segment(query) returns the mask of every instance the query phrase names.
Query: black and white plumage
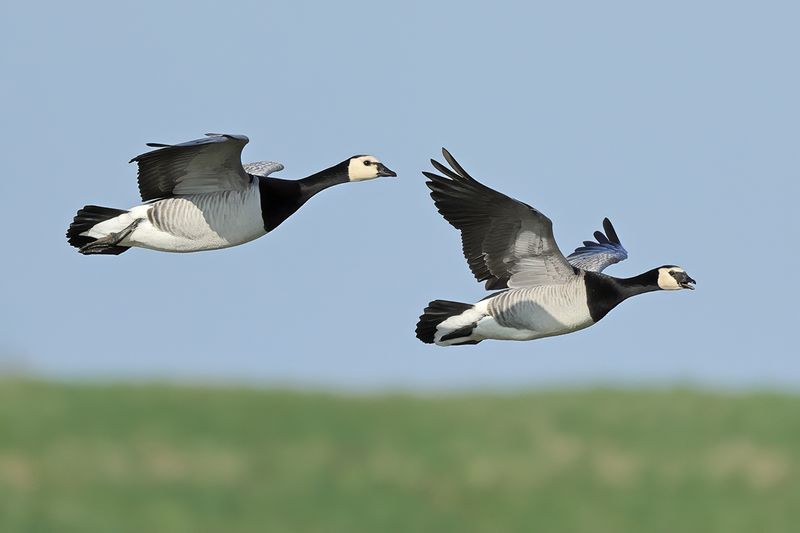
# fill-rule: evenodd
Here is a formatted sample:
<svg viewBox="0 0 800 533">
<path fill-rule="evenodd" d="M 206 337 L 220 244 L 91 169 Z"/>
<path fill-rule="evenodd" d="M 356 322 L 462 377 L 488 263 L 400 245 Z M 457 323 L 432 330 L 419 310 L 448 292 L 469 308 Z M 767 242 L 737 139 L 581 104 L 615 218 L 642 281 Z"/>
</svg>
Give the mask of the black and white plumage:
<svg viewBox="0 0 800 533">
<path fill-rule="evenodd" d="M 67 232 L 68 242 L 84 254 L 118 255 L 133 246 L 169 252 L 189 252 L 218 249 L 242 244 L 268 233 L 290 216 L 315 194 L 333 185 L 396 175 L 373 156 L 364 155 L 354 156 L 336 165 L 300 180 L 283 180 L 269 175 L 284 168 L 282 164 L 270 161 L 242 164 L 241 152 L 250 139 L 242 135 L 209 134 L 204 138 L 174 145 L 147 143 L 158 149 L 139 155 L 130 161 L 138 163 L 138 185 L 143 203 L 127 210 L 123 210 L 89 205 L 79 210 Z"/>
<path fill-rule="evenodd" d="M 417 324 L 416 333 L 419 340 L 444 346 L 474 344 L 486 339 L 527 340 L 569 333 L 588 327 L 602 319 L 612 308 L 631 296 L 657 290 L 693 289 L 694 282 L 681 267 L 666 265 L 631 278 L 616 278 L 600 273 L 604 268 L 627 258 L 627 253 L 610 221 L 603 220 L 604 232 L 594 232 L 596 241 L 587 241 L 567 257 L 562 254 L 554 238 L 551 220 L 533 207 L 495 191 L 472 178 L 444 148 L 443 156 L 451 168 L 431 159 L 433 167 L 442 174 L 424 172 L 436 207 L 446 220 L 461 232 L 463 252 L 469 266 L 478 281 L 485 281 L 487 290 L 504 289 L 474 304 L 440 300 L 431 301 Z"/>
</svg>

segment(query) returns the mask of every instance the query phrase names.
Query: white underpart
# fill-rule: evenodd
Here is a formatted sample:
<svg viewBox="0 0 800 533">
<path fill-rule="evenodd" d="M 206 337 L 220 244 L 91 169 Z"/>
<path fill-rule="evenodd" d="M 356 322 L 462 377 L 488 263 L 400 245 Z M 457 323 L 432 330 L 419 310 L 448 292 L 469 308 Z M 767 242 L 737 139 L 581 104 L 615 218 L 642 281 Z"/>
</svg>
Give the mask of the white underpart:
<svg viewBox="0 0 800 533">
<path fill-rule="evenodd" d="M 657 282 L 660 288 L 664 290 L 678 290 L 682 288 L 678 283 L 676 279 L 672 276 L 670 272 L 678 272 L 682 273 L 685 272 L 683 269 L 676 267 L 670 268 L 660 268 Z"/>
<path fill-rule="evenodd" d="M 373 179 L 378 177 L 378 166 L 379 160 L 373 156 L 368 155 L 350 159 L 348 166 L 348 176 L 350 181 L 359 181 Z M 366 165 L 365 162 L 371 163 Z"/>
<path fill-rule="evenodd" d="M 539 286 L 503 292 L 490 299 L 479 302 L 472 308 L 459 315 L 449 318 L 438 325 L 434 340 L 438 344 L 444 346 L 471 340 L 497 339 L 504 340 L 529 340 L 569 333 L 585 328 L 593 324 L 586 301 L 585 285 L 582 276 L 567 284 Z M 447 334 L 477 322 L 477 325 L 470 336 L 441 342 L 441 338 Z"/>
<path fill-rule="evenodd" d="M 119 216 L 96 225 L 82 235 L 97 238 L 121 231 L 138 218 L 139 223 L 134 232 L 118 244 L 125 246 L 139 247 L 170 252 L 191 252 L 224 248 L 248 242 L 265 234 L 260 202 L 258 183 L 255 179 L 248 189 L 243 190 L 181 196 L 138 206 Z"/>
</svg>

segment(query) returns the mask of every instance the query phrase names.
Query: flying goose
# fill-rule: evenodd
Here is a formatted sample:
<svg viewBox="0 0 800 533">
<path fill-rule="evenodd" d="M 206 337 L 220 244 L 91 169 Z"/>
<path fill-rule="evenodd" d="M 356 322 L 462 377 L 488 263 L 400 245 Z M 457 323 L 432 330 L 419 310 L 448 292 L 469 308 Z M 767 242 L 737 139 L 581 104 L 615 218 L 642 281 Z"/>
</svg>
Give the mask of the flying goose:
<svg viewBox="0 0 800 533">
<path fill-rule="evenodd" d="M 265 161 L 242 165 L 241 152 L 250 139 L 244 135 L 208 134 L 205 138 L 174 145 L 151 143 L 146 144 L 157 149 L 135 157 L 130 161 L 138 163 L 138 186 L 143 203 L 127 210 L 88 205 L 78 211 L 67 232 L 68 242 L 83 254 L 121 254 L 133 246 L 168 252 L 191 252 L 231 247 L 253 240 L 270 232 L 290 216 L 315 194 L 333 185 L 397 175 L 371 155 L 356 155 L 336 165 L 300 180 L 286 180 L 268 176 L 285 168 L 280 163 Z"/>
<path fill-rule="evenodd" d="M 437 300 L 430 302 L 417 324 L 416 335 L 421 341 L 442 346 L 476 344 L 486 339 L 529 340 L 570 333 L 593 325 L 624 300 L 632 296 L 658 290 L 693 289 L 695 282 L 681 267 L 667 264 L 631 278 L 617 278 L 601 273 L 606 267 L 627 258 L 627 253 L 608 218 L 603 221 L 604 232 L 594 232 L 596 241 L 587 241 L 567 257 L 563 256 L 554 238 L 551 220 L 532 207 L 487 187 L 470 176 L 445 148 L 443 155 L 452 170 L 435 160 L 430 162 L 442 175 L 424 171 L 436 207 L 448 222 L 461 232 L 463 253 L 477 281 L 485 281 L 487 290 L 503 289 L 474 304 Z"/>
</svg>

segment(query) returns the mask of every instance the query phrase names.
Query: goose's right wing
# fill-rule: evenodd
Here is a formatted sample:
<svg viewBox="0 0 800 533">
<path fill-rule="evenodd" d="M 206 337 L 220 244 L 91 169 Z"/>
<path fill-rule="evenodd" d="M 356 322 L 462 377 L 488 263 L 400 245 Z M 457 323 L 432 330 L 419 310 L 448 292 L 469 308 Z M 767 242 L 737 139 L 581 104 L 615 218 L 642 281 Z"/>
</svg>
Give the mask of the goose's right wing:
<svg viewBox="0 0 800 533">
<path fill-rule="evenodd" d="M 550 219 L 530 206 L 502 194 L 482 184 L 470 176 L 444 148 L 443 155 L 452 170 L 434 160 L 430 162 L 443 176 L 430 172 L 422 172 L 430 180 L 426 183 L 437 208 L 447 221 L 461 232 L 464 255 L 477 281 L 486 281 L 486 289 L 491 290 L 504 288 L 564 283 L 575 275 L 575 271 L 561 253 L 554 238 Z"/>
<path fill-rule="evenodd" d="M 572 266 L 585 270 L 599 272 L 611 265 L 627 259 L 628 255 L 619 238 L 613 226 L 608 218 L 604 218 L 603 226 L 605 233 L 595 230 L 594 235 L 597 242 L 591 241 L 584 241 L 584 246 L 579 247 L 566 258 Z"/>
<path fill-rule="evenodd" d="M 275 172 L 279 172 L 285 168 L 283 164 L 273 161 L 259 161 L 257 162 L 247 163 L 243 165 L 244 170 L 249 174 L 262 177 L 266 177 Z"/>
</svg>

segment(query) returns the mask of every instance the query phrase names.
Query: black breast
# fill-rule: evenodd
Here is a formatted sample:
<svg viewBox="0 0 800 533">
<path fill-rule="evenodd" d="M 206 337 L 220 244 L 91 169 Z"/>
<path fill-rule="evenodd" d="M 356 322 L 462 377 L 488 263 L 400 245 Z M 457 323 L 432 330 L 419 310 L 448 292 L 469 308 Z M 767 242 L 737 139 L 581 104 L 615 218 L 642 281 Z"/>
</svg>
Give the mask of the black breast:
<svg viewBox="0 0 800 533">
<path fill-rule="evenodd" d="M 259 182 L 260 202 L 265 231 L 270 232 L 300 208 L 304 202 L 302 198 L 300 187 L 297 181 L 266 177 L 260 177 Z"/>
<path fill-rule="evenodd" d="M 587 305 L 592 319 L 595 323 L 602 319 L 606 314 L 624 300 L 615 279 L 605 275 L 593 272 L 586 272 L 584 279 L 587 297 Z"/>
</svg>

